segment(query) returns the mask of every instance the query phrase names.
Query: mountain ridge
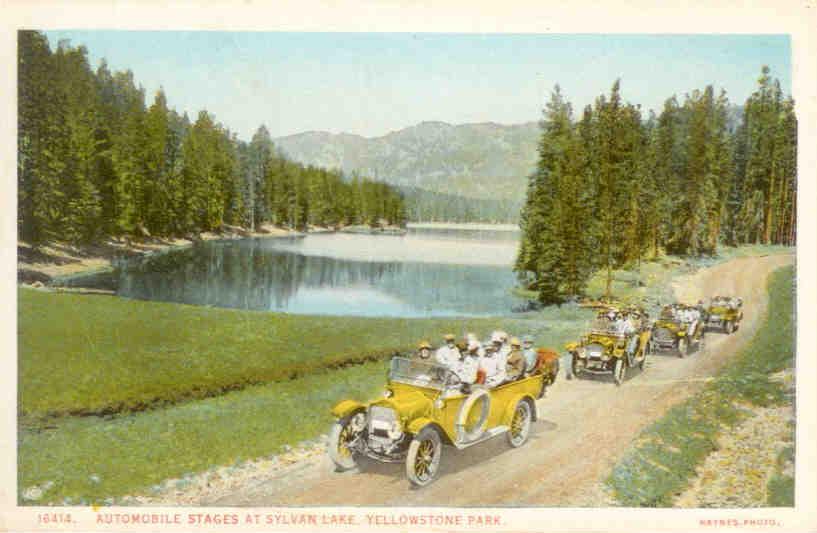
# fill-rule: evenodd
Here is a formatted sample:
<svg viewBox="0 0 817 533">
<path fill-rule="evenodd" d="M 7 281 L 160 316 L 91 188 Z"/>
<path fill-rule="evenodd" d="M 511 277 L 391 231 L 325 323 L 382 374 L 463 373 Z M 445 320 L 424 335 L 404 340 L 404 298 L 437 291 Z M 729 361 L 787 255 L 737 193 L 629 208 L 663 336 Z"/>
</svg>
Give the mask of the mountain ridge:
<svg viewBox="0 0 817 533">
<path fill-rule="evenodd" d="M 339 169 L 347 174 L 356 173 L 395 185 L 421 188 L 429 191 L 460 196 L 467 198 L 490 199 L 500 198 L 518 202 L 524 197 L 528 176 L 535 168 L 537 153 L 536 149 L 540 133 L 538 122 L 528 122 L 517 124 L 503 124 L 491 121 L 460 124 L 453 124 L 441 121 L 423 121 L 417 124 L 379 136 L 368 137 L 346 132 L 336 133 L 314 130 L 278 137 L 273 142 L 288 157 L 304 164 Z"/>
</svg>

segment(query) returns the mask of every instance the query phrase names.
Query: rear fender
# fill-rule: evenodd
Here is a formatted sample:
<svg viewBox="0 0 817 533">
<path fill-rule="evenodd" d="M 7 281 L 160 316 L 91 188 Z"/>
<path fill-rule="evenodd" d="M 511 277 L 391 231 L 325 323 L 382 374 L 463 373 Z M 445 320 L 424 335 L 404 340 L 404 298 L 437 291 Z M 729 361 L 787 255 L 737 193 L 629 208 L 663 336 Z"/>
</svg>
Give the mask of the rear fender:
<svg viewBox="0 0 817 533">
<path fill-rule="evenodd" d="M 539 419 L 539 414 L 537 404 L 534 398 L 528 394 L 519 394 L 512 397 L 508 403 L 503 414 L 502 421 L 502 425 L 510 426 L 512 420 L 514 415 L 516 405 L 522 400 L 527 400 L 531 406 L 532 410 L 532 418 L 534 421 Z"/>
<path fill-rule="evenodd" d="M 335 405 L 331 410 L 331 414 L 336 418 L 340 419 L 350 415 L 357 411 L 365 409 L 365 405 L 360 402 L 352 400 L 343 400 Z"/>
</svg>

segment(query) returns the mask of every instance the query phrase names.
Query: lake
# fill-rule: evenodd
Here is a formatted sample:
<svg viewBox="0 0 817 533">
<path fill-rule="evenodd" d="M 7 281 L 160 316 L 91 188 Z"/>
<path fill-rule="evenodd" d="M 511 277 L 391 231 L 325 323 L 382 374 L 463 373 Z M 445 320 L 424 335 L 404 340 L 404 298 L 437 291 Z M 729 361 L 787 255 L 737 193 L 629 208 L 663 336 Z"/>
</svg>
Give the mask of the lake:
<svg viewBox="0 0 817 533">
<path fill-rule="evenodd" d="M 406 317 L 454 316 L 478 316 L 506 314 L 522 302 L 509 293 L 515 281 L 512 268 L 520 233 L 482 228 L 410 227 L 405 236 L 367 235 L 336 233 L 312 234 L 296 238 L 262 238 L 204 242 L 125 263 L 116 274 L 117 293 L 123 297 L 222 307 L 306 314 Z"/>
</svg>

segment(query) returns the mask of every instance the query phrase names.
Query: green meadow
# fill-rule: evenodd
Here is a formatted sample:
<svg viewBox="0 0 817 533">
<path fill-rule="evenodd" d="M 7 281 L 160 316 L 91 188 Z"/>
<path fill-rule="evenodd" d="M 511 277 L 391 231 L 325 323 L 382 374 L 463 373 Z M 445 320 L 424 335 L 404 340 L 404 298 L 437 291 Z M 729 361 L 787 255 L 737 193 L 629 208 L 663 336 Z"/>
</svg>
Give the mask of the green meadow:
<svg viewBox="0 0 817 533">
<path fill-rule="evenodd" d="M 19 412 L 25 417 L 101 414 L 135 411 L 190 399 L 203 398 L 254 385 L 288 380 L 327 369 L 381 359 L 413 348 L 420 339 L 436 343 L 446 331 L 460 335 L 472 330 L 483 336 L 499 326 L 516 333 L 513 319 L 389 319 L 291 315 L 122 299 L 114 297 L 64 294 L 19 289 Z"/>
<path fill-rule="evenodd" d="M 472 331 L 482 336 L 500 327 L 514 334 L 533 334 L 538 345 L 559 347 L 575 337 L 593 313 L 575 306 L 553 307 L 518 318 L 438 319 L 379 319 L 306 316 L 218 309 L 175 304 L 124 300 L 114 297 L 62 294 L 20 289 L 20 368 L 19 491 L 36 486 L 44 492 L 37 504 L 102 503 L 111 498 L 146 491 L 163 480 L 184 477 L 210 468 L 276 454 L 286 446 L 314 438 L 329 430 L 331 405 L 344 398 L 371 399 L 385 383 L 388 356 L 411 350 L 419 338 L 439 339 L 445 332 Z"/>
</svg>

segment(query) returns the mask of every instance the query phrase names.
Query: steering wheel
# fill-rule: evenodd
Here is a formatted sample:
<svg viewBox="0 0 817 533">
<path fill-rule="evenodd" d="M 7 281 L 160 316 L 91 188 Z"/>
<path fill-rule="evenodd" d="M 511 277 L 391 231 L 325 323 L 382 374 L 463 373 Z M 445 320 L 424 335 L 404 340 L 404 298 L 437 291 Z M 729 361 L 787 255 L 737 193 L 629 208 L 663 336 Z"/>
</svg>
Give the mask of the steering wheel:
<svg viewBox="0 0 817 533">
<path fill-rule="evenodd" d="M 450 387 L 454 387 L 462 384 L 462 381 L 460 377 L 455 373 L 451 372 L 448 376 L 446 380 L 446 386 Z"/>
</svg>

